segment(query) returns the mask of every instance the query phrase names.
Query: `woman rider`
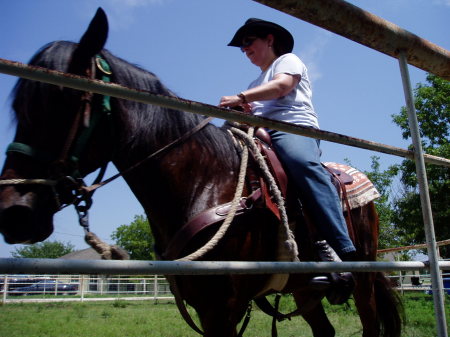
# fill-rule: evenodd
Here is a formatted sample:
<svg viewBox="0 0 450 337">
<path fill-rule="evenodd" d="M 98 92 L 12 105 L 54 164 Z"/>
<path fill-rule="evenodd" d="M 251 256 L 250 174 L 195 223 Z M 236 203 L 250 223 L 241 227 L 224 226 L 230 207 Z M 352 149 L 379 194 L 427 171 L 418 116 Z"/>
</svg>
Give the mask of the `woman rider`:
<svg viewBox="0 0 450 337">
<path fill-rule="evenodd" d="M 243 26 L 239 28 L 228 45 L 240 48 L 252 63 L 262 69 L 259 77 L 251 83 L 247 89 L 235 95 L 223 96 L 220 101 L 220 107 L 243 107 L 246 112 L 272 119 L 319 129 L 318 119 L 312 103 L 312 93 L 306 66 L 296 55 L 292 53 L 294 42 L 292 35 L 284 28 L 272 22 L 252 18 L 247 20 Z M 274 148 L 302 198 L 302 202 L 320 233 L 332 247 L 322 241 L 315 242 L 319 257 L 325 261 L 350 261 L 355 259 L 355 248 L 349 236 L 337 192 L 330 179 L 329 175 L 321 165 L 320 156 L 319 140 L 275 130 L 269 130 Z M 339 273 L 333 275 L 333 280 L 347 288 L 347 293 L 343 298 L 333 301 L 339 303 L 345 301 L 353 290 L 354 282 L 351 273 Z"/>
</svg>

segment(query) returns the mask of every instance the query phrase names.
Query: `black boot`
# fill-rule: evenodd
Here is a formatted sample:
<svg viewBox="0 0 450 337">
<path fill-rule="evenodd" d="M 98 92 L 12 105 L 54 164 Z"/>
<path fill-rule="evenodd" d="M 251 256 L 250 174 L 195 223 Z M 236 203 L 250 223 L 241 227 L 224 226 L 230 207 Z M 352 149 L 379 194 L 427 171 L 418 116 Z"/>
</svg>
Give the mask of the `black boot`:
<svg viewBox="0 0 450 337">
<path fill-rule="evenodd" d="M 351 272 L 334 272 L 329 275 L 330 283 L 330 288 L 327 292 L 326 296 L 330 304 L 342 304 L 347 301 L 353 292 L 355 285 L 355 281 Z M 325 240 L 314 242 L 315 248 L 320 260 L 324 262 L 334 262 L 351 261 L 355 260 L 354 256 L 354 252 L 348 253 L 341 259 Z"/>
</svg>

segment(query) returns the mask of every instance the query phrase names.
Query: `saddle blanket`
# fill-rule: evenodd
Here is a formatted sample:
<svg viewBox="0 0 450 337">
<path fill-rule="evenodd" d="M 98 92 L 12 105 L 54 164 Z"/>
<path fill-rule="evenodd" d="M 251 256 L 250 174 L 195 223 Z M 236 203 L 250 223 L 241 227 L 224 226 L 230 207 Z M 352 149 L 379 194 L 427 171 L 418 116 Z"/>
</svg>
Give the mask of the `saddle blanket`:
<svg viewBox="0 0 450 337">
<path fill-rule="evenodd" d="M 367 177 L 366 175 L 356 169 L 346 165 L 332 162 L 325 162 L 324 165 L 330 168 L 333 168 L 344 172 L 349 175 L 353 178 L 353 182 L 351 184 L 345 185 L 349 204 L 351 209 L 361 207 L 378 198 L 381 196 L 371 181 Z M 344 202 L 343 208 L 346 210 L 346 206 Z M 342 192 L 340 192 L 341 201 L 342 199 Z"/>
</svg>

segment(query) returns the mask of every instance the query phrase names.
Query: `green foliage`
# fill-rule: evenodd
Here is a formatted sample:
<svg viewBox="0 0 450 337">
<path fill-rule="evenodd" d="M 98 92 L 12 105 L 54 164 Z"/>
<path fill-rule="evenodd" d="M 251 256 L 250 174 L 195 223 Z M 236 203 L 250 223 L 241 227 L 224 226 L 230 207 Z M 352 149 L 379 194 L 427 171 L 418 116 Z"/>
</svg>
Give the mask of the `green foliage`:
<svg viewBox="0 0 450 337">
<path fill-rule="evenodd" d="M 423 243 L 426 241 L 418 187 L 418 183 L 414 161 L 404 160 L 401 164 L 392 166 L 384 171 L 380 170 L 379 157 L 372 157 L 371 171 L 365 173 L 375 185 L 382 197 L 375 201 L 380 220 L 380 238 L 379 247 L 384 248 Z M 414 91 L 416 112 L 421 134 L 424 153 L 450 159 L 450 82 L 429 73 L 427 77 L 427 85 L 418 83 Z M 450 190 L 450 168 L 436 165 L 427 164 L 426 168 L 436 236 L 437 240 L 444 240 L 450 238 Z M 407 139 L 411 137 L 406 107 L 402 107 L 400 113 L 392 116 L 394 123 L 401 128 L 403 137 Z M 392 183 L 395 179 L 399 179 L 401 186 L 401 191 L 396 191 L 398 195 L 392 195 Z M 450 257 L 450 246 L 440 248 L 442 257 Z"/>
<path fill-rule="evenodd" d="M 398 173 L 398 167 L 394 166 L 389 167 L 387 170 L 383 171 L 380 168 L 380 157 L 376 156 L 372 156 L 371 170 L 364 172 L 375 186 L 381 195 L 380 198 L 376 199 L 375 203 L 380 222 L 379 249 L 381 249 L 402 246 L 404 241 L 398 230 L 394 225 L 392 221 L 394 214 L 394 210 L 391 203 L 392 197 L 392 182 Z"/>
<path fill-rule="evenodd" d="M 379 236 L 378 249 L 382 249 L 396 247 L 404 245 L 404 241 L 399 231 L 392 222 L 394 215 L 394 210 L 392 204 L 392 183 L 398 172 L 398 167 L 394 166 L 389 167 L 387 170 L 381 171 L 380 157 L 376 156 L 371 156 L 371 169 L 363 172 L 371 181 L 377 189 L 381 196 L 374 201 L 379 218 Z M 348 158 L 343 159 L 349 166 L 353 166 L 351 162 Z"/>
<path fill-rule="evenodd" d="M 450 82 L 429 73 L 426 79 L 429 85 L 419 83 L 416 87 L 414 91 L 415 106 L 421 135 L 427 148 L 434 148 L 438 146 L 444 145 L 449 143 L 450 120 Z M 402 107 L 400 114 L 396 114 L 392 115 L 394 123 L 398 125 L 402 130 L 403 139 L 407 139 L 411 137 L 409 127 L 406 107 Z"/>
<path fill-rule="evenodd" d="M 70 243 L 66 243 L 55 241 L 48 241 L 39 243 L 22 247 L 16 247 L 11 254 L 13 258 L 58 258 L 62 256 L 70 253 L 74 251 L 74 246 Z"/>
<path fill-rule="evenodd" d="M 154 240 L 147 218 L 142 215 L 136 215 L 133 222 L 129 225 L 121 225 L 112 233 L 111 238 L 115 240 L 116 244 L 126 250 L 129 254 L 131 260 L 153 260 L 155 257 L 153 250 Z"/>
<path fill-rule="evenodd" d="M 450 159 L 450 82 L 430 74 L 426 77 L 429 85 L 418 84 L 414 92 L 416 112 L 425 153 Z M 393 221 L 409 244 L 425 243 L 425 236 L 421 210 L 417 179 L 414 162 L 409 160 L 404 160 L 398 167 L 404 190 L 401 197 L 394 201 L 394 214 Z M 450 168 L 436 165 L 426 164 L 426 170 L 436 235 L 437 240 L 444 240 L 450 238 L 450 193 Z M 400 114 L 393 115 L 393 120 L 402 130 L 403 137 L 407 139 L 411 137 L 409 129 L 406 108 L 402 107 Z M 450 247 L 441 247 L 441 256 L 450 258 Z"/>
</svg>

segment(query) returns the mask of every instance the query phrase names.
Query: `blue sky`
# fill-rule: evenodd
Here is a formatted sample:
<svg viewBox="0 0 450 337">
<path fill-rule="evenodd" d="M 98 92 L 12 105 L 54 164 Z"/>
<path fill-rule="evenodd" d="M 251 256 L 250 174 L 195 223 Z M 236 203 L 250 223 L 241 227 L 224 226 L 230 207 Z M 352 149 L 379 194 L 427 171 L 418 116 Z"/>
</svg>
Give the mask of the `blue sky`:
<svg viewBox="0 0 450 337">
<path fill-rule="evenodd" d="M 307 64 L 313 87 L 313 102 L 318 113 L 322 129 L 395 146 L 406 148 L 409 144 L 402 139 L 400 129 L 392 123 L 391 115 L 399 112 L 404 100 L 399 69 L 397 60 L 290 16 L 250 0 L 16 0 L 0 1 L 0 58 L 26 63 L 36 51 L 46 43 L 57 40 L 78 41 L 99 5 L 105 10 L 109 18 L 110 30 L 106 48 L 118 56 L 152 71 L 171 89 L 181 97 L 210 104 L 217 104 L 221 96 L 237 93 L 246 88 L 249 82 L 258 76 L 259 69 L 252 65 L 238 49 L 226 46 L 236 30 L 251 16 L 279 23 L 291 31 L 295 39 L 294 52 Z M 446 49 L 450 49 L 450 0 L 355 0 L 350 2 Z M 111 242 L 110 235 L 117 226 L 130 223 L 135 215 L 143 214 L 143 210 L 123 181 L 117 181 L 96 192 L 90 218 L 92 230 L 105 240 Z M 11 121 L 9 94 L 17 79 L 0 73 L 0 163 L 4 162 L 4 151 L 14 135 L 14 126 Z M 48 239 L 70 242 L 80 249 L 87 248 L 74 210 L 70 207 L 55 215 L 55 233 Z M 360 170 L 370 169 L 370 157 L 377 154 L 373 152 L 322 142 L 323 160 L 341 162 L 347 157 Z M 409 66 L 413 87 L 419 82 L 425 82 L 426 72 Z M 384 169 L 390 164 L 400 162 L 400 158 L 379 154 Z M 9 257 L 13 247 L 0 240 L 0 257 Z M 112 165 L 108 171 L 109 176 L 116 172 Z"/>
</svg>

